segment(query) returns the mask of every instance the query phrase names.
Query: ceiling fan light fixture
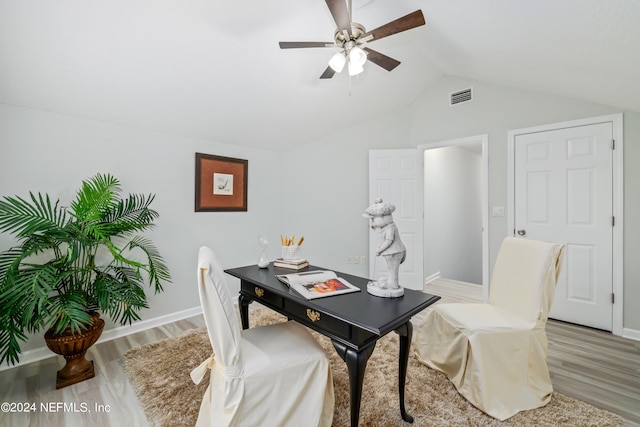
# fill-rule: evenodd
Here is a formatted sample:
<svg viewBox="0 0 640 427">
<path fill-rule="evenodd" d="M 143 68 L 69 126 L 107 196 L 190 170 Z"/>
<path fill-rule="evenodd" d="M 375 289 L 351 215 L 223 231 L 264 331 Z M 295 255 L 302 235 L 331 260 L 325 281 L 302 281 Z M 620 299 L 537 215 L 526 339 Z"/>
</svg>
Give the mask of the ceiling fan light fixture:
<svg viewBox="0 0 640 427">
<path fill-rule="evenodd" d="M 348 70 L 349 76 L 354 76 L 359 74 L 363 72 L 364 70 L 363 65 L 349 61 L 348 66 Z"/>
<path fill-rule="evenodd" d="M 334 55 L 333 55 L 328 64 L 335 72 L 340 73 L 343 69 L 346 62 L 346 58 L 343 52 L 338 52 Z"/>
<path fill-rule="evenodd" d="M 361 68 L 367 60 L 367 56 L 365 52 L 360 47 L 356 46 L 355 46 L 350 50 L 349 55 L 349 63 L 358 66 Z"/>
</svg>

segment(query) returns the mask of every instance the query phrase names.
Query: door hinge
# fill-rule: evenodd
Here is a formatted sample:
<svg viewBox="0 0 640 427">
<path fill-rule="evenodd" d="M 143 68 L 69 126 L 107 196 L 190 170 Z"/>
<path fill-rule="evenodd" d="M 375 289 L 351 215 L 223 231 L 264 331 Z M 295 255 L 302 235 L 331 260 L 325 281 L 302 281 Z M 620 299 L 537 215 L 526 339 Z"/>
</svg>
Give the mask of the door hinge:
<svg viewBox="0 0 640 427">
<path fill-rule="evenodd" d="M 612 139 L 611 147 L 613 151 L 614 149 L 615 151 L 615 139 Z"/>
<path fill-rule="evenodd" d="M 616 226 L 615 225 L 615 216 L 612 216 L 612 227 Z"/>
<path fill-rule="evenodd" d="M 615 304 L 615 295 L 613 292 L 611 295 L 611 303 L 614 304 Z"/>
</svg>

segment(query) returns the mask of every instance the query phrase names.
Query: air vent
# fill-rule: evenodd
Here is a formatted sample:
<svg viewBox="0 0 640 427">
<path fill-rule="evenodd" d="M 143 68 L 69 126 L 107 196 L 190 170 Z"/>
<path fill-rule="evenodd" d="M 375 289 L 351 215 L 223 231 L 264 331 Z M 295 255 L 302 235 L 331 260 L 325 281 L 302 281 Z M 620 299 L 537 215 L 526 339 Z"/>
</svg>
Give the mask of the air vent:
<svg viewBox="0 0 640 427">
<path fill-rule="evenodd" d="M 458 104 L 472 101 L 472 88 L 468 88 L 457 92 L 451 93 L 450 94 L 450 106 Z"/>
</svg>

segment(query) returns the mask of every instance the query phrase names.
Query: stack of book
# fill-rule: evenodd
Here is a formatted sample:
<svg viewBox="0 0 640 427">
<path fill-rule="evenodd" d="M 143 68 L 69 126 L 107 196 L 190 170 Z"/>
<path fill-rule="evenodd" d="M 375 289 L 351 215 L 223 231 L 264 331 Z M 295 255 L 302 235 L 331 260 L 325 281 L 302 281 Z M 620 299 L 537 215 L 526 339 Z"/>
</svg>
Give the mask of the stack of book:
<svg viewBox="0 0 640 427">
<path fill-rule="evenodd" d="M 299 270 L 308 266 L 309 266 L 308 260 L 303 258 L 294 260 L 286 260 L 279 258 L 274 261 L 274 267 L 285 268 L 295 270 Z"/>
</svg>

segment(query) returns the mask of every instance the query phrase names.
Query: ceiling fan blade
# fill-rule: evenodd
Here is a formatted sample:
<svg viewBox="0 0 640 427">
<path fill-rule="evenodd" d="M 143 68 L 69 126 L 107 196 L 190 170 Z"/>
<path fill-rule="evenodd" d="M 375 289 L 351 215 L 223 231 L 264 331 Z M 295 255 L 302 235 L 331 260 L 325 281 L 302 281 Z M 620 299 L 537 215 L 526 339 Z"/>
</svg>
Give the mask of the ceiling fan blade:
<svg viewBox="0 0 640 427">
<path fill-rule="evenodd" d="M 396 60 L 381 53 L 371 49 L 367 47 L 362 48 L 367 54 L 367 59 L 379 66 L 387 70 L 387 71 L 391 71 L 397 67 L 401 62 Z"/>
<path fill-rule="evenodd" d="M 329 79 L 333 77 L 335 73 L 335 71 L 329 66 L 323 73 L 320 77 L 320 79 Z"/>
<path fill-rule="evenodd" d="M 346 30 L 351 35 L 352 32 L 351 27 L 351 22 L 348 9 L 345 0 L 326 0 L 327 5 L 330 11 L 337 26 L 337 30 Z"/>
<path fill-rule="evenodd" d="M 329 47 L 334 47 L 336 43 L 330 42 L 278 42 L 281 49 L 304 48 Z"/>
<path fill-rule="evenodd" d="M 426 24 L 425 23 L 424 15 L 421 10 L 417 10 L 403 17 L 397 19 L 364 34 L 361 38 L 364 38 L 368 36 L 373 36 L 373 40 L 376 40 Z"/>
</svg>

